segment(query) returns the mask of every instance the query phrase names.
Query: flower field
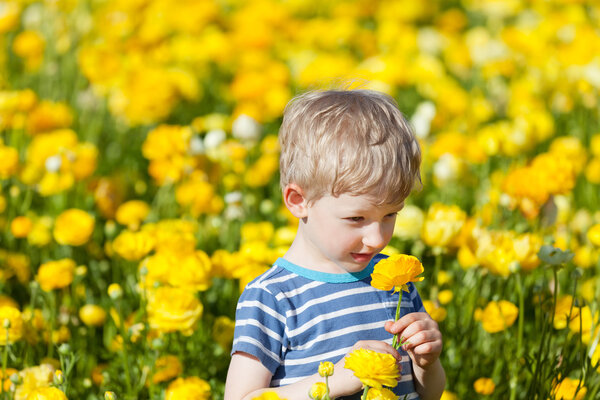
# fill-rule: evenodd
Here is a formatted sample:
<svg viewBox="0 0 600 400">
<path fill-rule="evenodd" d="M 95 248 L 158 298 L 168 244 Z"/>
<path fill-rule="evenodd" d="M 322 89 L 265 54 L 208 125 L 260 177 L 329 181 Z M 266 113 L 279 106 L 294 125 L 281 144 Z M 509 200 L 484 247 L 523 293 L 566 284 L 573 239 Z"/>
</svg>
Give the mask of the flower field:
<svg viewBox="0 0 600 400">
<path fill-rule="evenodd" d="M 413 254 L 424 264 L 423 281 L 415 284 L 444 336 L 442 360 L 448 378 L 444 399 L 599 399 L 600 391 L 600 6 L 596 1 L 490 0 L 255 0 L 43 0 L 1 0 L 0 15 L 0 399 L 222 399 L 229 358 L 237 299 L 244 286 L 284 253 L 294 237 L 297 222 L 282 206 L 278 175 L 278 130 L 284 106 L 295 95 L 311 88 L 358 86 L 390 93 L 412 124 L 423 148 L 422 187 L 409 196 L 386 254 Z"/>
</svg>

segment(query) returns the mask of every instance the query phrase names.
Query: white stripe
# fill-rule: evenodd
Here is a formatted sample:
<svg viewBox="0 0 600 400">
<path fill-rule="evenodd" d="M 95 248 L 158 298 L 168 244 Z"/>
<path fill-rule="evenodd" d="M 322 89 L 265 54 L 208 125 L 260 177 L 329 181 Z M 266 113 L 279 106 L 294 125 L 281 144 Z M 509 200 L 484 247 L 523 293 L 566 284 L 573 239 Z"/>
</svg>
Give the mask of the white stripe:
<svg viewBox="0 0 600 400">
<path fill-rule="evenodd" d="M 271 278 L 271 279 L 267 276 L 265 276 L 261 279 L 248 286 L 247 288 L 259 289 L 263 289 L 266 290 L 266 286 L 272 284 L 286 281 L 294 278 L 298 275 L 292 274 L 287 274 L 289 275 L 282 276 L 275 278 Z"/>
<path fill-rule="evenodd" d="M 272 330 L 262 324 L 258 321 L 254 319 L 242 319 L 244 320 L 239 320 L 236 322 L 236 326 L 244 326 L 249 325 L 254 326 L 261 330 L 264 333 L 274 339 L 280 342 L 282 342 L 282 337 L 278 334 Z"/>
<path fill-rule="evenodd" d="M 288 298 L 293 297 L 302 293 L 308 290 L 322 285 L 326 282 L 314 281 L 297 288 L 296 288 L 287 292 L 281 292 L 276 295 L 276 298 L 278 301 L 285 297 Z"/>
<path fill-rule="evenodd" d="M 328 319 L 330 319 L 350 314 L 355 314 L 355 313 L 368 311 L 377 310 L 382 308 L 382 303 L 377 303 L 361 306 L 352 307 L 317 316 L 308 322 L 301 326 L 292 330 L 288 330 L 286 325 L 286 332 L 288 337 L 292 338 L 292 337 L 302 333 L 317 324 Z"/>
<path fill-rule="evenodd" d="M 247 300 L 249 301 L 245 301 L 239 302 L 237 306 L 237 310 L 244 308 L 253 308 L 255 307 L 275 318 L 281 322 L 285 324 L 286 320 L 285 316 L 282 315 L 276 312 L 269 307 L 258 301 L 253 301 Z"/>
<path fill-rule="evenodd" d="M 233 342 L 233 348 L 235 348 L 236 344 L 241 342 L 246 343 L 248 343 L 254 346 L 259 348 L 263 353 L 271 358 L 278 363 L 281 364 L 282 362 L 281 358 L 277 355 L 268 349 L 263 346 L 260 342 L 255 339 L 250 337 L 244 336 L 245 337 L 240 337 Z"/>
<path fill-rule="evenodd" d="M 372 323 L 352 326 L 343 328 L 343 329 L 327 332 L 318 336 L 315 338 L 298 346 L 291 347 L 291 350 L 304 350 L 311 347 L 314 343 L 322 341 L 347 334 L 356 331 L 378 328 L 382 328 L 382 322 L 376 322 Z"/>
<path fill-rule="evenodd" d="M 371 286 L 366 286 L 366 287 L 350 289 L 338 292 L 325 296 L 307 301 L 303 306 L 296 309 L 287 311 L 286 316 L 288 317 L 299 314 L 309 307 L 314 305 L 323 303 L 339 298 L 351 295 L 373 292 L 377 290 Z"/>
</svg>

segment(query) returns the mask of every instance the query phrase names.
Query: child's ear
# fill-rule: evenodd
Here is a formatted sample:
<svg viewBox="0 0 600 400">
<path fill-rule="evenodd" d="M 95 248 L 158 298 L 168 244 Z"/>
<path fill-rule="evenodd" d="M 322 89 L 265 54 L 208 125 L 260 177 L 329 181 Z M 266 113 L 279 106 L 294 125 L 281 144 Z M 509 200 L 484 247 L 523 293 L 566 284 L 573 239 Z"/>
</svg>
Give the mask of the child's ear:
<svg viewBox="0 0 600 400">
<path fill-rule="evenodd" d="M 292 214 L 299 219 L 303 218 L 307 216 L 307 202 L 305 198 L 303 190 L 295 183 L 289 183 L 283 190 L 283 200 L 286 206 Z"/>
</svg>

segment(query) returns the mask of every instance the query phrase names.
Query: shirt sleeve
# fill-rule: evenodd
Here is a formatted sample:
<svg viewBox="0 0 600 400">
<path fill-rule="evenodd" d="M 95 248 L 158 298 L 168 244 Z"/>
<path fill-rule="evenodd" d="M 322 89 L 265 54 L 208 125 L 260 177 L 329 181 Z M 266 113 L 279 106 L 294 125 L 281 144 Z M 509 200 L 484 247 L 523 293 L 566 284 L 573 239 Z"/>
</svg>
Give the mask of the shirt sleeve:
<svg viewBox="0 0 600 400">
<path fill-rule="evenodd" d="M 264 366 L 273 374 L 282 363 L 283 345 L 286 322 L 285 313 L 281 311 L 281 306 L 273 294 L 259 284 L 246 286 L 237 304 L 234 337 L 231 354 L 238 352 L 243 352 L 257 357 Z"/>
<path fill-rule="evenodd" d="M 409 291 L 408 296 L 411 304 L 413 308 L 414 312 L 426 312 L 423 302 L 421 298 L 415 285 L 411 282 L 407 285 L 409 285 Z"/>
</svg>

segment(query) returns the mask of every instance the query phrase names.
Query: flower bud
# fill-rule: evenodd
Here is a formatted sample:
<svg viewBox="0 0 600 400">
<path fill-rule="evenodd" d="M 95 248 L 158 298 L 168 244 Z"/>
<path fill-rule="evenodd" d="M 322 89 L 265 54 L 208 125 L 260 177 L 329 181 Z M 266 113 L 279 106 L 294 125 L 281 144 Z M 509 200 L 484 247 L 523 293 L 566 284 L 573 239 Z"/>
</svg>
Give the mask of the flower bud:
<svg viewBox="0 0 600 400">
<path fill-rule="evenodd" d="M 319 375 L 323 377 L 328 377 L 333 375 L 334 371 L 334 364 L 331 362 L 327 361 L 325 362 L 321 362 L 319 366 L 318 371 Z"/>
</svg>

